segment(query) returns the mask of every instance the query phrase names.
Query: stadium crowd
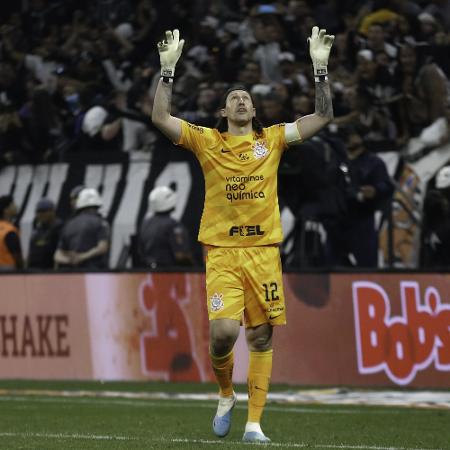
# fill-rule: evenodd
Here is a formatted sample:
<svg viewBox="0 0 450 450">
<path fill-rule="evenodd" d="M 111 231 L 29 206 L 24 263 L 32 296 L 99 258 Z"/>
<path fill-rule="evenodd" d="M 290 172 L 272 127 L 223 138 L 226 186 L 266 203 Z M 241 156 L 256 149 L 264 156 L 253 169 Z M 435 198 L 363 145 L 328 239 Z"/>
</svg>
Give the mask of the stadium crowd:
<svg viewBox="0 0 450 450">
<path fill-rule="evenodd" d="M 0 16 L 0 165 L 63 161 L 70 155 L 98 152 L 157 153 L 161 137 L 150 121 L 154 91 L 159 77 L 159 60 L 155 45 L 166 29 L 180 28 L 186 41 L 184 57 L 177 68 L 172 113 L 197 125 L 212 127 L 216 124 L 220 98 L 230 85 L 238 83 L 247 87 L 252 94 L 257 114 L 264 125 L 291 121 L 313 111 L 314 88 L 307 41 L 312 26 L 318 24 L 336 36 L 329 67 L 335 119 L 321 135 L 299 145 L 304 151 L 289 151 L 280 166 L 280 205 L 290 207 L 296 223 L 285 244 L 285 265 L 295 268 L 333 266 L 377 267 L 379 221 L 376 212 L 388 217 L 395 184 L 404 163 L 417 161 L 435 148 L 450 142 L 448 80 L 450 76 L 450 2 L 446 0 L 409 1 L 405 0 L 332 1 L 283 0 L 276 2 L 241 0 L 168 0 L 164 2 L 145 0 L 31 0 L 3 5 Z M 443 174 L 441 183 L 431 185 L 424 206 L 421 265 L 448 265 L 450 252 L 449 193 L 450 179 Z M 396 151 L 400 162 L 395 173 L 390 176 L 379 154 Z M 2 204 L 0 223 L 14 220 L 14 214 L 2 217 L 11 204 L 6 198 Z M 53 219 L 51 238 L 55 243 L 54 232 L 65 234 L 61 224 Z M 47 201 L 36 205 L 36 213 L 53 209 Z M 102 222 L 102 239 L 107 241 L 109 234 Z M 11 227 L 0 227 L 3 233 L 11 233 Z M 63 244 L 52 243 L 53 252 Z M 355 243 L 354 235 L 366 236 Z M 17 254 L 17 241 L 11 245 Z M 2 252 L 9 247 L 2 243 Z"/>
</svg>

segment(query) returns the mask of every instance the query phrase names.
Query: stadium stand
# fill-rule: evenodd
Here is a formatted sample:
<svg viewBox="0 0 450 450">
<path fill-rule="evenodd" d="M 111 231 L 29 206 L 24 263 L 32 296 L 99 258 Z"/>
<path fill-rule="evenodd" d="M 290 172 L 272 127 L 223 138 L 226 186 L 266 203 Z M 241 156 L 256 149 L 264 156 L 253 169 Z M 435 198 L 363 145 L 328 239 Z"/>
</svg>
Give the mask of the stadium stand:
<svg viewBox="0 0 450 450">
<path fill-rule="evenodd" d="M 179 67 L 173 97 L 178 115 L 203 126 L 214 126 L 219 98 L 229 85 L 238 82 L 250 88 L 265 125 L 294 119 L 309 109 L 308 100 L 313 98 L 311 73 L 306 38 L 315 22 L 337 36 L 330 63 L 336 121 L 321 136 L 304 144 L 308 152 L 287 153 L 280 169 L 280 203 L 286 240 L 283 246 L 285 261 L 294 261 L 293 268 L 323 267 L 323 259 L 318 259 L 300 242 L 312 230 L 319 232 L 319 243 L 326 239 L 320 221 L 314 226 L 299 222 L 298 213 L 306 200 L 301 191 L 302 168 L 331 163 L 336 171 L 330 179 L 342 184 L 341 164 L 336 164 L 343 149 L 340 132 L 343 126 L 356 125 L 365 131 L 365 145 L 385 162 L 396 188 L 391 204 L 376 215 L 380 234 L 378 267 L 420 268 L 424 200 L 429 189 L 434 187 L 435 174 L 450 161 L 448 78 L 450 74 L 450 10 L 444 2 L 379 0 L 360 2 L 349 0 L 337 3 L 296 0 L 269 3 L 249 0 L 191 1 L 169 0 L 165 2 L 109 0 L 80 1 L 35 0 L 2 8 L 0 34 L 0 195 L 12 194 L 17 205 L 23 251 L 26 260 L 37 201 L 45 196 L 55 203 L 58 216 L 67 219 L 70 215 L 70 191 L 81 184 L 98 189 L 103 199 L 102 213 L 111 225 L 110 269 L 132 267 L 133 237 L 147 211 L 147 196 L 154 186 L 169 185 L 179 193 L 174 217 L 184 223 L 190 233 L 196 265 L 203 265 L 202 249 L 196 241 L 204 194 L 200 170 L 192 155 L 164 141 L 149 120 L 154 90 L 159 76 L 159 60 L 155 45 L 166 29 L 179 27 L 186 39 L 185 57 Z M 330 186 L 317 185 L 316 190 L 329 193 Z"/>
</svg>

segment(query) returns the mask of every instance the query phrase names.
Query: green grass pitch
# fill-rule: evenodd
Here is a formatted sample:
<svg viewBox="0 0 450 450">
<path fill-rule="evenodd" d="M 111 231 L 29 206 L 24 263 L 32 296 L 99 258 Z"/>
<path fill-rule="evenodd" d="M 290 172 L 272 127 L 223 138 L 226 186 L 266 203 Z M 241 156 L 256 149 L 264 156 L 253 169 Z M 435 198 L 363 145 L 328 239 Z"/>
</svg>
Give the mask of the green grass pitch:
<svg viewBox="0 0 450 450">
<path fill-rule="evenodd" d="M 178 393 L 215 392 L 215 386 L 207 384 L 58 382 L 0 381 L 0 450 L 28 449 L 32 450 L 99 449 L 129 450 L 166 449 L 247 449 L 251 448 L 286 449 L 304 448 L 317 449 L 361 449 L 373 450 L 450 449 L 450 409 L 419 409 L 402 407 L 310 405 L 291 405 L 269 402 L 263 417 L 262 428 L 272 440 L 271 444 L 259 445 L 243 444 L 241 440 L 247 412 L 246 401 L 239 402 L 234 412 L 232 430 L 227 438 L 219 439 L 214 436 L 210 425 L 217 405 L 215 401 L 199 400 L 182 400 L 174 396 Z M 175 394 L 171 399 L 147 399 L 89 396 L 56 396 L 43 390 L 58 390 L 70 392 L 82 391 L 161 392 Z M 237 386 L 237 392 L 245 392 L 245 386 Z M 280 386 L 271 390 L 287 389 Z"/>
</svg>

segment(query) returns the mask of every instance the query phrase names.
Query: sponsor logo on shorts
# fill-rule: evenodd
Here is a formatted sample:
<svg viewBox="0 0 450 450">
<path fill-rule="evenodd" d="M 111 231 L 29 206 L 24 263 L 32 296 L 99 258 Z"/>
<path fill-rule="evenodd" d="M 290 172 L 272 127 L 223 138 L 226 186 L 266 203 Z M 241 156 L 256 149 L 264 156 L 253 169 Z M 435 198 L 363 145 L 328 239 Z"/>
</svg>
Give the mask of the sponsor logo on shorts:
<svg viewBox="0 0 450 450">
<path fill-rule="evenodd" d="M 235 236 L 235 235 L 247 237 L 248 236 L 252 236 L 263 235 L 266 233 L 261 229 L 260 225 L 235 225 L 230 228 L 229 232 L 229 236 Z"/>
<path fill-rule="evenodd" d="M 282 313 L 283 312 L 281 312 L 274 314 L 270 314 L 269 317 L 270 320 L 273 320 L 279 317 Z"/>
<path fill-rule="evenodd" d="M 216 312 L 224 308 L 223 295 L 222 293 L 215 293 L 211 296 L 210 301 L 210 308 L 212 312 Z"/>
</svg>

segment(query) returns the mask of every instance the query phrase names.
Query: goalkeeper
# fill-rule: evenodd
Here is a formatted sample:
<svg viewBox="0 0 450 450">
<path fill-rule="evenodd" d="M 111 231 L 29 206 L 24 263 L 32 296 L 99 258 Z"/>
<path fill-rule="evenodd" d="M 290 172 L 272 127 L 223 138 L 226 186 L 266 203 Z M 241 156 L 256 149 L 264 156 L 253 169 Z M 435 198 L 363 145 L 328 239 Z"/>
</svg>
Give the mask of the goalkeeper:
<svg viewBox="0 0 450 450">
<path fill-rule="evenodd" d="M 272 337 L 274 326 L 286 324 L 286 316 L 279 249 L 282 238 L 280 215 L 277 196 L 277 171 L 282 153 L 290 145 L 298 143 L 314 135 L 333 119 L 333 111 L 327 69 L 329 55 L 334 37 L 326 34 L 325 30 L 314 27 L 308 41 L 315 77 L 315 112 L 293 122 L 264 128 L 257 119 L 252 99 L 245 87 L 236 86 L 226 91 L 220 111 L 220 121 L 215 129 L 196 126 L 171 115 L 171 100 L 176 64 L 182 52 L 184 41 L 180 39 L 178 30 L 167 31 L 164 40 L 158 44 L 161 66 L 161 77 L 156 90 L 151 120 L 171 141 L 192 151 L 200 162 L 205 180 L 205 200 L 198 239 L 207 248 L 206 269 L 207 306 L 210 325 L 210 358 L 219 387 L 219 399 L 217 411 L 213 420 L 213 430 L 218 437 L 225 437 L 230 430 L 232 411 L 237 399 L 232 385 L 233 359 L 233 347 L 239 334 L 241 321 L 244 325 L 249 354 L 248 383 L 248 417 L 242 441 L 253 442 L 270 442 L 269 438 L 262 432 L 260 421 L 266 401 L 272 369 Z"/>
</svg>

